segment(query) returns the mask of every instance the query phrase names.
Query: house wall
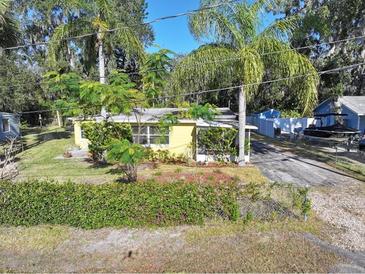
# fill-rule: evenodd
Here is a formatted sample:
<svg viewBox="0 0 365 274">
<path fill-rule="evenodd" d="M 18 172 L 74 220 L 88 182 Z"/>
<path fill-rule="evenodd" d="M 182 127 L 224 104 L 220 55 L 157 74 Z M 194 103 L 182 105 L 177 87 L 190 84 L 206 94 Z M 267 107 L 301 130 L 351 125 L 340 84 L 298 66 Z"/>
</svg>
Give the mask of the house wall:
<svg viewBox="0 0 365 274">
<path fill-rule="evenodd" d="M 359 116 L 354 112 L 344 105 L 342 105 L 342 114 L 347 114 L 347 116 L 343 117 L 344 123 L 345 126 L 356 129 L 359 129 Z"/>
<path fill-rule="evenodd" d="M 360 121 L 359 125 L 360 123 L 359 131 L 360 129 L 362 133 L 365 134 L 365 116 L 359 116 Z"/>
<path fill-rule="evenodd" d="M 328 100 L 316 108 L 314 112 L 316 114 L 324 114 L 333 112 L 332 105 L 332 101 L 330 100 Z M 323 117 L 322 120 L 322 126 L 327 126 L 332 125 L 335 123 L 335 119 L 334 116 L 329 116 L 327 117 Z M 321 126 L 321 125 L 318 119 L 317 122 L 316 126 Z"/>
<path fill-rule="evenodd" d="M 191 158 L 195 158 L 196 131 L 196 127 L 195 123 L 181 123 L 170 128 L 169 143 L 168 145 L 153 145 L 150 147 L 154 150 L 167 150 L 171 153 L 178 155 L 183 155 L 187 156 Z M 84 150 L 87 150 L 89 142 L 86 138 L 82 138 L 81 123 L 80 121 L 75 121 L 74 124 L 75 144 Z"/>
<path fill-rule="evenodd" d="M 0 141 L 5 141 L 7 137 L 19 137 L 20 135 L 20 121 L 19 116 L 14 114 L 8 113 L 1 113 L 0 111 Z M 2 131 L 3 127 L 3 119 L 7 119 L 9 120 L 10 130 L 9 132 L 4 132 Z"/>
</svg>

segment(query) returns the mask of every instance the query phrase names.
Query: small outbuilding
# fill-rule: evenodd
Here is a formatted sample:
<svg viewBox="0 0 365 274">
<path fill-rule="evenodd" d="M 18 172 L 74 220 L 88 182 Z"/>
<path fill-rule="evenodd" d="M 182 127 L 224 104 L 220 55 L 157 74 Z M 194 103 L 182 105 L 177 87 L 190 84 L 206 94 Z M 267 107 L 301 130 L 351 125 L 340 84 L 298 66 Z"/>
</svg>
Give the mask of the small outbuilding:
<svg viewBox="0 0 365 274">
<path fill-rule="evenodd" d="M 20 119 L 19 115 L 11 113 L 1 112 L 0 113 L 0 142 L 4 142 L 5 141 L 9 138 L 19 137 L 20 135 Z"/>
<path fill-rule="evenodd" d="M 365 133 L 365 96 L 345 96 L 337 98 L 331 98 L 324 101 L 320 104 L 313 110 L 315 115 L 331 113 L 335 113 L 346 114 L 343 117 L 343 121 L 345 126 L 351 128 L 359 130 L 363 133 Z M 323 126 L 331 125 L 335 123 L 335 116 L 329 116 L 323 121 Z"/>
</svg>

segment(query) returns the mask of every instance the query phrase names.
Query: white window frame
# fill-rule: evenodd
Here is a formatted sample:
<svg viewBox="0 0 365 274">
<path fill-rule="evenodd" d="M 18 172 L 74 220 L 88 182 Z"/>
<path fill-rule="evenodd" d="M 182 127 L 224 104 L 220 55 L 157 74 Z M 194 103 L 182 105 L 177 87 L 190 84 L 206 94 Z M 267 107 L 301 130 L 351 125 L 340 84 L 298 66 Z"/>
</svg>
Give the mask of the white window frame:
<svg viewBox="0 0 365 274">
<path fill-rule="evenodd" d="M 159 135 L 155 134 L 151 134 L 150 127 L 159 127 L 156 125 L 147 125 L 145 126 L 140 126 L 142 127 L 146 127 L 146 134 L 140 134 L 140 137 L 145 136 L 147 137 L 147 144 L 141 144 L 142 146 L 149 147 L 158 147 L 156 148 L 168 147 L 170 143 L 170 129 L 169 129 L 167 134 L 166 135 L 168 138 L 168 143 L 166 144 L 151 144 L 151 137 L 160 136 L 164 136 L 161 134 Z M 137 136 L 137 134 L 133 134 L 133 131 L 132 133 L 133 137 Z M 138 128 L 138 124 L 137 126 L 132 126 Z"/>
<path fill-rule="evenodd" d="M 2 118 L 2 125 L 1 129 L 3 133 L 9 133 L 11 130 L 10 123 L 10 119 L 8 118 Z M 7 130 L 5 130 L 5 125 L 4 121 L 6 120 L 7 122 Z"/>
</svg>

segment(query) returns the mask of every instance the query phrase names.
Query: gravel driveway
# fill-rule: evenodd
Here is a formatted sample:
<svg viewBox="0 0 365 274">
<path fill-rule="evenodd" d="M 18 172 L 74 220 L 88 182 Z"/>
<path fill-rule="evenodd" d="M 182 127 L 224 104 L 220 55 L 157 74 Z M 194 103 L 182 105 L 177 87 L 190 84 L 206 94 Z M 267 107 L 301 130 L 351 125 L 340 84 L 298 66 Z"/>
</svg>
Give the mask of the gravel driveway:
<svg viewBox="0 0 365 274">
<path fill-rule="evenodd" d="M 288 152 L 283 148 L 262 142 L 254 141 L 253 144 L 252 163 L 256 165 L 267 178 L 272 181 L 291 183 L 301 186 L 311 186 L 310 198 L 312 199 L 313 208 L 319 218 L 336 228 L 338 232 L 331 235 L 334 244 L 345 249 L 358 252 L 365 255 L 365 183 L 355 179 L 345 173 L 316 160 L 306 158 L 292 152 Z"/>
</svg>

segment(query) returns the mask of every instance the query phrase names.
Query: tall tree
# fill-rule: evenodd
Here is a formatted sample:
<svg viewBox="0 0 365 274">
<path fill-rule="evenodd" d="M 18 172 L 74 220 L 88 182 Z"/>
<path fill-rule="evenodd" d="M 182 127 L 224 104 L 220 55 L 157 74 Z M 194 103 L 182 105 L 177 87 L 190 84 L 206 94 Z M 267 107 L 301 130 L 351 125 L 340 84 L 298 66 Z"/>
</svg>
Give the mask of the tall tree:
<svg viewBox="0 0 365 274">
<path fill-rule="evenodd" d="M 17 112 L 37 109 L 41 109 L 46 97 L 40 86 L 40 79 L 33 71 L 21 65 L 17 64 L 15 55 L 4 55 L 6 54 L 0 56 L 0 111 L 11 112 Z"/>
<path fill-rule="evenodd" d="M 307 58 L 291 49 L 287 41 L 295 27 L 295 19 L 289 18 L 277 21 L 265 28 L 261 25 L 260 14 L 269 4 L 263 0 L 258 0 L 250 4 L 245 1 L 233 5 L 227 0 L 227 4 L 215 9 L 204 9 L 190 17 L 189 22 L 190 30 L 198 40 L 209 42 L 182 59 L 174 71 L 173 76 L 176 91 L 196 90 L 203 89 L 213 83 L 228 83 L 234 85 L 241 85 L 239 92 L 239 165 L 244 165 L 244 153 L 246 118 L 246 95 L 249 101 L 256 95 L 258 84 L 267 72 L 274 78 L 308 75 L 304 77 L 287 79 L 286 84 L 291 88 L 292 93 L 304 114 L 310 113 L 317 100 L 317 90 L 318 76 L 315 69 Z M 200 7 L 205 7 L 216 3 L 216 0 L 201 0 Z M 266 54 L 275 50 L 276 54 Z"/>
<path fill-rule="evenodd" d="M 133 27 L 133 31 L 141 42 L 145 45 L 151 43 L 154 38 L 153 32 L 151 26 L 142 24 L 146 16 L 147 5 L 145 0 L 137 0 L 133 1 L 125 0 L 111 0 L 101 1 L 79 0 L 60 1 L 48 0 L 14 0 L 12 9 L 20 22 L 23 43 L 36 43 L 45 41 L 52 37 L 64 37 L 98 31 L 96 27 L 92 25 L 92 21 L 97 17 L 98 7 L 101 9 L 101 5 L 104 4 L 112 11 L 108 20 L 112 17 L 113 22 L 108 21 L 108 28 L 114 28 L 121 22 L 128 26 Z M 56 55 L 57 63 L 64 60 L 75 69 L 84 74 L 95 76 L 96 72 L 94 68 L 97 62 L 96 35 L 92 37 L 79 39 L 80 40 L 60 41 L 55 49 L 55 53 L 50 52 Z M 21 53 L 28 57 L 30 61 L 42 67 L 47 67 L 44 62 L 47 51 L 47 47 L 41 46 L 35 46 L 22 49 Z M 117 67 L 114 59 L 119 59 L 113 55 L 118 45 L 114 40 L 112 48 L 105 48 L 107 60 L 106 60 L 111 70 Z M 123 43 L 118 44 L 122 50 Z M 109 40 L 112 35 L 107 35 Z M 85 27 L 81 24 L 85 22 Z"/>
<path fill-rule="evenodd" d="M 114 49 L 117 47 L 122 47 L 129 57 L 136 56 L 142 60 L 144 53 L 143 44 L 134 29 L 128 26 L 127 22 L 119 18 L 115 12 L 118 8 L 118 1 L 112 0 L 99 0 L 93 1 L 79 0 L 74 2 L 65 2 L 64 9 L 69 9 L 71 14 L 80 13 L 80 16 L 70 18 L 58 26 L 53 33 L 49 49 L 49 60 L 54 64 L 60 56 L 60 51 L 62 54 L 62 49 L 66 50 L 68 54 L 72 56 L 72 47 L 76 47 L 77 49 L 82 51 L 82 57 L 85 61 L 85 65 L 91 66 L 98 62 L 99 77 L 100 83 L 105 83 L 106 77 L 106 58 L 113 56 Z M 67 37 L 84 34 L 91 34 L 78 41 L 76 40 L 68 41 Z"/>
<path fill-rule="evenodd" d="M 291 40 L 292 45 L 296 47 L 309 46 L 311 47 L 301 51 L 312 59 L 316 68 L 320 70 L 325 70 L 353 64 L 360 63 L 365 61 L 365 38 L 361 38 L 340 43 L 335 43 L 327 45 L 323 45 L 324 42 L 340 40 L 365 35 L 365 2 L 361 0 L 303 0 L 299 1 L 279 0 L 275 0 L 275 5 L 271 8 L 275 13 L 282 14 L 287 17 L 296 16 L 300 19 L 299 28 L 296 29 Z M 332 96 L 343 95 L 365 95 L 365 66 L 361 66 L 350 70 L 338 72 L 331 74 L 322 75 L 319 90 L 319 95 L 321 101 Z"/>
</svg>

